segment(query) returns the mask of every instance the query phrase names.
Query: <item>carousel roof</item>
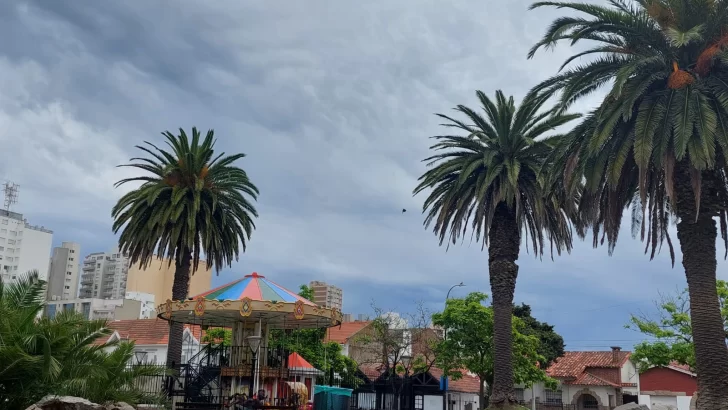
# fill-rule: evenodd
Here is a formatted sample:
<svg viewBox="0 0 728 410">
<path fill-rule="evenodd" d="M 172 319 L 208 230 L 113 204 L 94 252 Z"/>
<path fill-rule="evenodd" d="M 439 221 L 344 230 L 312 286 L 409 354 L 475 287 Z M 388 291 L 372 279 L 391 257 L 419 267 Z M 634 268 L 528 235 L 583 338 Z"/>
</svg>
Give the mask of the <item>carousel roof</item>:
<svg viewBox="0 0 728 410">
<path fill-rule="evenodd" d="M 248 297 L 251 301 L 268 301 L 275 302 L 294 303 L 299 300 L 308 305 L 312 306 L 316 306 L 314 303 L 279 285 L 267 279 L 263 276 L 254 271 L 251 275 L 247 275 L 240 279 L 226 284 L 193 297 L 192 299 L 197 299 L 201 297 L 208 300 L 241 300 Z"/>
</svg>

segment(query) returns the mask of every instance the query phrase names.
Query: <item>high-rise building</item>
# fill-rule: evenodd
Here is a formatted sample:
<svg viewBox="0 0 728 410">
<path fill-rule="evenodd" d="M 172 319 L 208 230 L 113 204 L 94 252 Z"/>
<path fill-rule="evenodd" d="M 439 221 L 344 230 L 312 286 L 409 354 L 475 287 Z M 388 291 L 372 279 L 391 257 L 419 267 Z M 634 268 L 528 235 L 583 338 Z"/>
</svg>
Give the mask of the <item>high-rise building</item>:
<svg viewBox="0 0 728 410">
<path fill-rule="evenodd" d="M 80 244 L 72 242 L 63 242 L 61 246 L 53 249 L 48 277 L 47 292 L 47 301 L 64 300 L 68 300 L 77 298 L 78 294 L 80 262 Z"/>
<path fill-rule="evenodd" d="M 343 306 L 343 291 L 338 287 L 319 281 L 311 281 L 309 285 L 314 295 L 312 302 L 316 303 L 317 305 L 329 308 L 335 308 L 341 311 Z"/>
<path fill-rule="evenodd" d="M 41 226 L 34 226 L 28 223 L 20 213 L 0 209 L 0 278 L 5 282 L 15 281 L 18 276 L 33 270 L 37 271 L 40 279 L 47 280 L 48 275 L 53 232 Z"/>
<path fill-rule="evenodd" d="M 100 252 L 87 255 L 83 261 L 81 279 L 81 288 L 79 292 L 79 298 L 85 299 L 89 298 L 108 299 L 123 299 L 126 293 L 127 283 L 127 277 L 129 266 L 129 258 L 119 252 L 116 248 L 110 252 Z"/>
</svg>

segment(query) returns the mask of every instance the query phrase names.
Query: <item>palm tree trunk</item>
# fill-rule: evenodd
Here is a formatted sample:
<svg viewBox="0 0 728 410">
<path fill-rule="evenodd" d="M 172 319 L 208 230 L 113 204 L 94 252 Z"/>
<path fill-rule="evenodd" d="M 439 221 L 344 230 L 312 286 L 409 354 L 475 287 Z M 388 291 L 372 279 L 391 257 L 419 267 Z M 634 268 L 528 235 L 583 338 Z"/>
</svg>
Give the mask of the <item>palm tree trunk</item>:
<svg viewBox="0 0 728 410">
<path fill-rule="evenodd" d="M 493 300 L 494 324 L 494 379 L 489 403 L 491 408 L 502 408 L 516 404 L 512 356 L 512 310 L 518 267 L 515 262 L 518 257 L 520 242 L 520 231 L 516 221 L 515 212 L 509 209 L 504 202 L 497 206 L 489 234 L 489 269 L 491 289 Z"/>
<path fill-rule="evenodd" d="M 725 339 L 724 322 L 720 310 L 716 279 L 716 241 L 717 235 L 716 224 L 711 211 L 711 200 L 715 194 L 712 184 L 711 176 L 704 174 L 701 196 L 701 211 L 696 220 L 695 213 L 696 209 L 694 195 L 685 166 L 675 172 L 675 188 L 677 196 L 677 212 L 679 219 L 677 229 L 689 291 L 692 331 L 695 352 L 698 387 L 697 410 L 728 410 L 728 350 Z"/>
<path fill-rule="evenodd" d="M 191 261 L 192 255 L 188 248 L 182 251 L 182 256 L 175 261 L 175 272 L 172 290 L 172 300 L 185 300 L 188 296 L 190 275 L 191 271 Z M 167 362 L 167 367 L 177 369 L 181 363 L 183 339 L 184 325 L 179 322 L 170 321 L 169 339 L 168 343 Z"/>
</svg>

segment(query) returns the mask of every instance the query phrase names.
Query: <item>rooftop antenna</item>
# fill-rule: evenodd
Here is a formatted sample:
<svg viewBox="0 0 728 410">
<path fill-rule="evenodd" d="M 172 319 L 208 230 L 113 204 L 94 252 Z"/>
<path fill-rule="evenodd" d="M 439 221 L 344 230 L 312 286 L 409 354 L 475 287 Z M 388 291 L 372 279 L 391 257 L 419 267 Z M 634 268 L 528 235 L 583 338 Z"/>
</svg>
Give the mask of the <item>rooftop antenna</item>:
<svg viewBox="0 0 728 410">
<path fill-rule="evenodd" d="M 4 200 L 4 207 L 6 211 L 9 211 L 11 206 L 17 203 L 18 197 L 19 185 L 8 181 L 9 182 L 5 182 L 3 190 L 4 190 L 5 199 Z"/>
</svg>

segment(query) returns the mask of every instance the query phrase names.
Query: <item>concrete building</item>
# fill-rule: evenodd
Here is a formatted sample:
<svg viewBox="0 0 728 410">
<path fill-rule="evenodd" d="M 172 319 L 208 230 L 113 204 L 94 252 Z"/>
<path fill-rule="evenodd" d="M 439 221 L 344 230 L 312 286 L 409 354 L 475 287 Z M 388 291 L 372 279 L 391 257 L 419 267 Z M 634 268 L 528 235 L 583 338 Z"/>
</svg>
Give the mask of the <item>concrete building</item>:
<svg viewBox="0 0 728 410">
<path fill-rule="evenodd" d="M 61 246 L 53 249 L 48 277 L 47 292 L 47 301 L 76 299 L 78 294 L 80 263 L 80 244 L 72 242 L 63 242 Z"/>
<path fill-rule="evenodd" d="M 168 259 L 160 259 L 154 258 L 146 268 L 140 268 L 138 264 L 130 266 L 128 272 L 128 277 L 126 281 L 126 292 L 139 292 L 154 295 L 154 302 L 157 306 L 163 303 L 168 299 L 172 299 L 172 287 L 174 279 L 175 267 L 174 262 L 170 265 Z M 200 261 L 198 269 L 192 273 L 189 286 L 188 296 L 200 294 L 207 291 L 212 288 L 211 284 L 212 280 L 212 269 L 206 269 L 205 265 L 205 261 Z"/>
<path fill-rule="evenodd" d="M 82 265 L 81 286 L 78 297 L 86 299 L 92 298 L 105 299 L 122 299 L 127 291 L 127 276 L 129 268 L 129 258 L 121 254 L 116 249 L 109 252 L 101 252 L 89 254 L 84 260 Z"/>
<path fill-rule="evenodd" d="M 153 302 L 148 301 L 154 297 L 152 295 L 144 294 L 131 294 L 142 300 L 135 300 L 130 298 L 120 299 L 83 298 L 79 299 L 48 301 L 46 307 L 45 312 L 48 317 L 53 318 L 57 314 L 63 311 L 72 310 L 82 314 L 86 319 L 93 320 L 97 319 L 110 320 L 126 320 L 149 319 L 155 318 L 156 314 L 153 308 Z"/>
<path fill-rule="evenodd" d="M 156 309 L 155 296 L 152 294 L 140 292 L 126 292 L 125 299 L 139 301 L 141 304 L 141 310 L 140 319 L 148 319 L 156 317 Z"/>
<path fill-rule="evenodd" d="M 44 227 L 31 225 L 23 218 L 22 214 L 5 210 L 0 210 L 0 279 L 6 282 L 17 280 L 18 275 L 34 270 L 38 272 L 40 279 L 47 280 L 48 276 L 53 232 Z"/>
<path fill-rule="evenodd" d="M 312 302 L 316 303 L 317 305 L 329 308 L 335 308 L 341 311 L 343 306 L 343 291 L 338 287 L 319 281 L 311 281 L 309 285 L 313 292 L 314 296 Z"/>
</svg>

